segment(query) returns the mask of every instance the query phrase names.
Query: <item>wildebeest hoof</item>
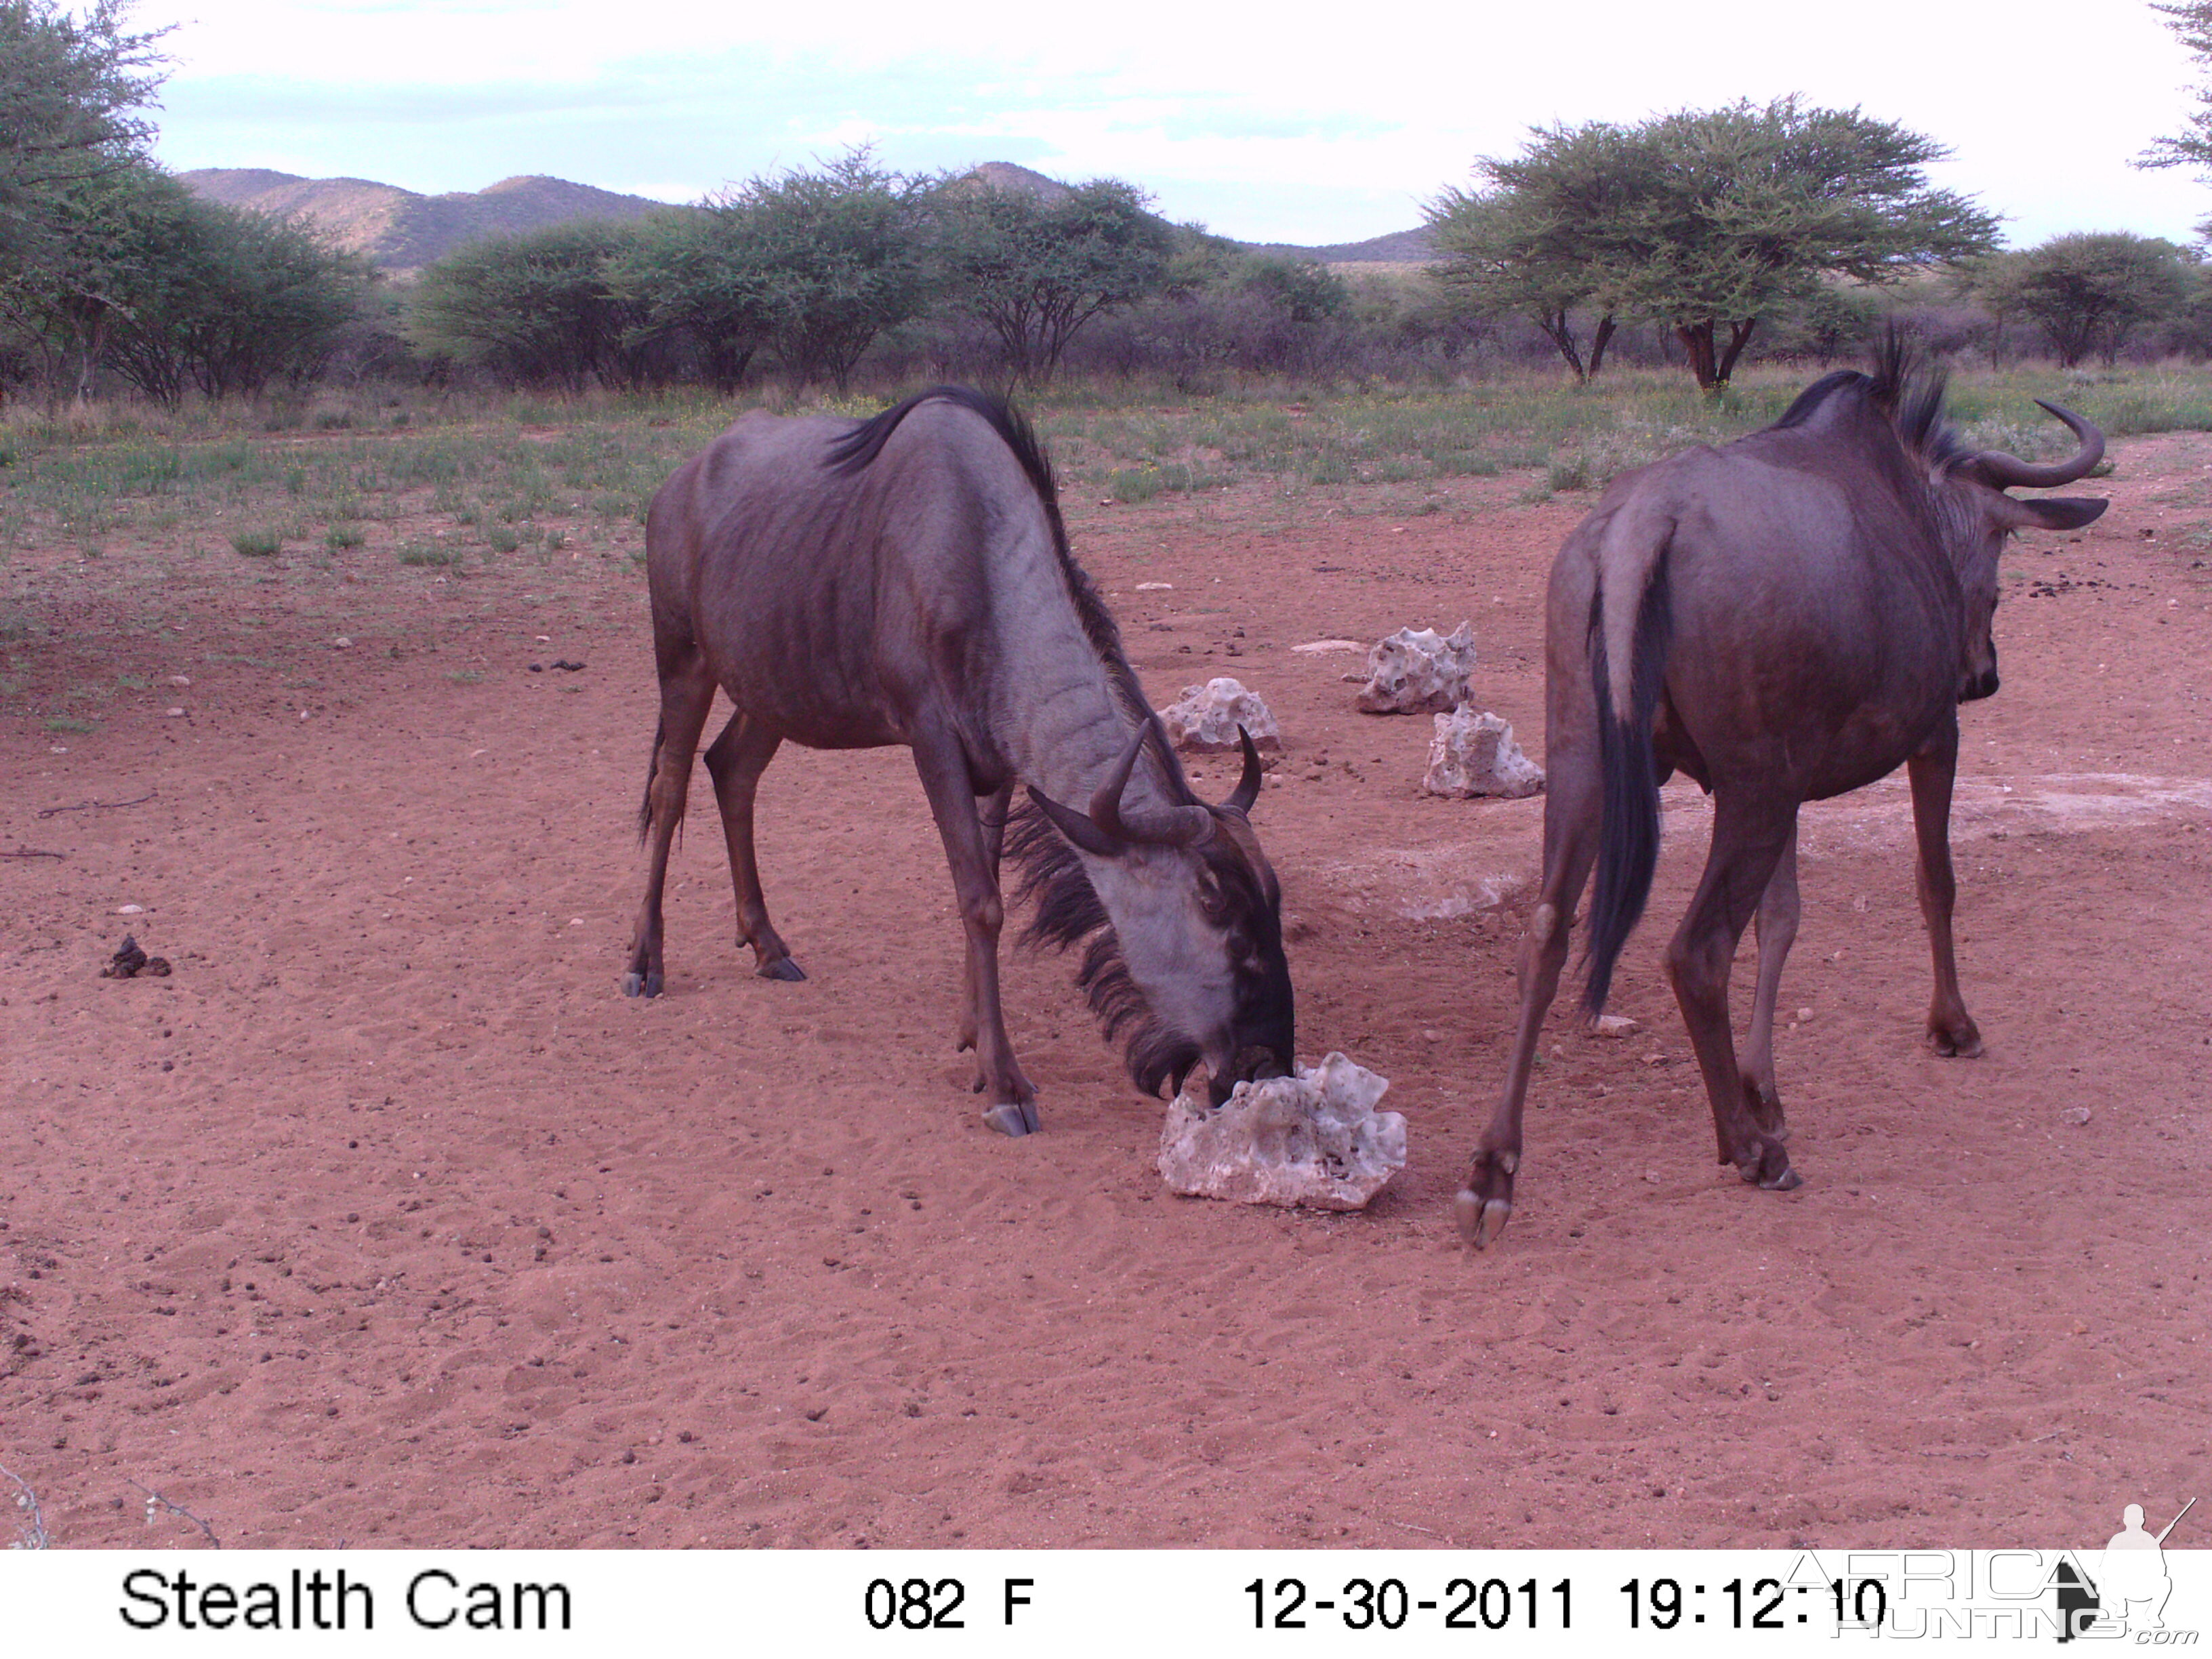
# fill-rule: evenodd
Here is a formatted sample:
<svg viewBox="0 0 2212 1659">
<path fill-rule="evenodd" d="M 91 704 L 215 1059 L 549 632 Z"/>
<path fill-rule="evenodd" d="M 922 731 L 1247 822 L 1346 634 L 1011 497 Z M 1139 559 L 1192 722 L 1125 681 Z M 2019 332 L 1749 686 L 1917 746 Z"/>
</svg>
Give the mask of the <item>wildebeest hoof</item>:
<svg viewBox="0 0 2212 1659">
<path fill-rule="evenodd" d="M 1926 1035 L 1929 1044 L 1937 1054 L 1943 1057 L 1977 1058 L 1984 1054 L 1984 1045 L 1977 1027 L 1969 1018 L 1956 1027 L 1947 1027 L 1930 1024 Z"/>
<path fill-rule="evenodd" d="M 780 981 L 791 982 L 803 981 L 808 977 L 793 958 L 786 957 L 759 963 L 756 970 L 757 975 Z"/>
<path fill-rule="evenodd" d="M 1517 1169 L 1517 1154 L 1505 1152 L 1482 1152 L 1476 1154 L 1466 1186 L 1455 1198 L 1455 1218 L 1462 1237 L 1471 1249 L 1483 1249 L 1502 1232 L 1511 1213 L 1514 1176 Z"/>
<path fill-rule="evenodd" d="M 1786 1151 L 1778 1139 L 1765 1142 L 1750 1160 L 1739 1164 L 1741 1178 L 1747 1183 L 1755 1183 L 1765 1191 L 1790 1191 L 1802 1185 L 1802 1178 L 1790 1164 Z"/>
<path fill-rule="evenodd" d="M 625 975 L 623 983 L 623 993 L 626 997 L 634 998 L 642 997 L 652 998 L 660 995 L 664 988 L 663 977 L 658 971 L 642 975 L 634 971 Z"/>
<path fill-rule="evenodd" d="M 981 1115 L 988 1127 L 1011 1138 L 1018 1138 L 1038 1131 L 1042 1128 L 1041 1118 L 1033 1103 L 1002 1103 L 988 1109 Z"/>
</svg>

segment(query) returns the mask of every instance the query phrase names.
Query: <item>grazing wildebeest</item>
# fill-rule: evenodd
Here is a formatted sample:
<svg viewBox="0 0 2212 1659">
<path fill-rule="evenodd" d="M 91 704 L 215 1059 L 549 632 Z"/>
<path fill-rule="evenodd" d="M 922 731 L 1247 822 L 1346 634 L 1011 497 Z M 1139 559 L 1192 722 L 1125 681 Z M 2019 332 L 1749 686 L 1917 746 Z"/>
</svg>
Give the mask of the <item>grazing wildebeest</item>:
<svg viewBox="0 0 2212 1659">
<path fill-rule="evenodd" d="M 2079 441 L 2073 459 L 2048 466 L 1967 449 L 1942 420 L 1942 382 L 1892 338 L 1869 374 L 1839 371 L 1811 386 L 1773 426 L 1722 447 L 1700 447 L 1617 479 L 1565 544 L 1552 571 L 1547 603 L 1547 779 L 1542 883 L 1519 955 L 1520 1011 L 1507 1077 L 1456 1205 L 1462 1233 L 1479 1247 L 1510 1217 L 1532 1059 L 1567 952 L 1571 917 L 1595 862 L 1584 1014 L 1601 1012 L 1615 961 L 1648 896 L 1658 848 L 1659 785 L 1680 769 L 1713 796 L 1713 835 L 1703 877 L 1665 959 L 1711 1104 L 1719 1158 L 1770 1190 L 1796 1187 L 1771 1058 L 1771 1024 L 1781 971 L 1799 920 L 1796 847 L 1798 808 L 1908 768 L 1917 845 L 1918 891 L 1936 971 L 1927 1035 L 1942 1054 L 1974 1056 L 1982 1043 L 1959 994 L 1950 928 L 1954 889 L 1947 828 L 1959 739 L 1957 705 L 1997 689 L 1992 624 L 2001 545 L 2015 529 L 2079 527 L 2104 511 L 2100 499 L 2013 499 L 2007 486 L 2053 487 L 2085 477 L 2103 453 L 2098 429 L 2066 410 L 2044 404 Z M 1756 997 L 1741 1066 L 1731 1038 L 1727 992 L 1735 945 L 1756 910 L 1759 948 Z"/>
<path fill-rule="evenodd" d="M 805 978 L 766 913 L 755 856 L 752 812 L 758 779 L 786 738 L 815 749 L 908 745 L 947 853 L 968 944 L 959 1047 L 975 1048 L 988 1123 L 1012 1136 L 1039 1127 L 1034 1090 L 1011 1050 L 1001 1012 L 996 954 L 1003 914 L 998 872 L 1017 781 L 1031 799 L 1013 814 L 1012 851 L 1038 910 L 1026 938 L 1066 946 L 1087 940 L 1078 978 L 1109 1038 L 1122 1037 L 1131 1076 L 1149 1094 L 1206 1061 L 1216 1104 L 1239 1079 L 1281 1073 L 1292 1066 L 1293 1005 L 1279 926 L 1279 887 L 1248 822 L 1261 775 L 1249 738 L 1241 783 L 1219 807 L 1197 801 L 1124 653 L 1115 620 L 1070 552 L 1048 462 L 1027 424 L 1003 402 L 961 387 L 926 392 L 864 422 L 746 415 L 656 493 L 647 520 L 647 566 L 661 705 L 640 827 L 652 860 L 623 988 L 653 996 L 663 988 L 662 897 L 670 847 L 684 811 L 693 757 L 718 686 L 736 712 L 706 753 L 726 835 L 741 932 L 763 977 Z"/>
</svg>

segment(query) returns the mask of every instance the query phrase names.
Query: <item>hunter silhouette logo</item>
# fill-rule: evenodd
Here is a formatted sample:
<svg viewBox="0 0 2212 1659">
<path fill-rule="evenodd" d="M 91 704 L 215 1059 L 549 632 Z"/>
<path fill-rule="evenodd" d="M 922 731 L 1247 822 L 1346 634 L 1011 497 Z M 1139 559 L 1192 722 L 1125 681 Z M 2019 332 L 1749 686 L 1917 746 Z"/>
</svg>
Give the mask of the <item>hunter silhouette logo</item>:
<svg viewBox="0 0 2212 1659">
<path fill-rule="evenodd" d="M 2162 1613 L 2172 1588 L 2162 1552 L 2163 1542 L 2197 1500 L 2193 1496 L 2155 1536 L 2144 1529 L 2144 1511 L 2139 1504 L 2128 1504 L 2123 1511 L 2123 1529 L 2109 1539 L 2093 1577 L 2087 1578 L 2069 1561 L 2061 1562 L 2054 1575 L 2062 1626 L 2059 1642 L 2071 1641 L 2100 1622 L 2108 1622 L 2114 1633 L 2163 1632 Z"/>
</svg>

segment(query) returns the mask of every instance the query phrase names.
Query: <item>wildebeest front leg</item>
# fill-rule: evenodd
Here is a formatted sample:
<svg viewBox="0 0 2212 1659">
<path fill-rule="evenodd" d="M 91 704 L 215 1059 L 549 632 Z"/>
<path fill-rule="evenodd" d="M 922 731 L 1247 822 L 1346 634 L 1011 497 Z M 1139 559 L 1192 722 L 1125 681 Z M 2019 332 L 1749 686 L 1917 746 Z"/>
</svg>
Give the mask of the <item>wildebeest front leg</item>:
<svg viewBox="0 0 2212 1659">
<path fill-rule="evenodd" d="M 1927 1040 L 1940 1055 L 1977 1058 L 1984 1049 L 1977 1025 L 1966 1010 L 1958 984 L 1952 925 L 1956 886 L 1948 842 L 1948 824 L 1958 747 L 1958 731 L 1954 721 L 1938 738 L 1907 761 L 1917 850 L 1916 886 L 1929 940 L 1934 971 L 1934 988 L 1926 1028 Z"/>
<path fill-rule="evenodd" d="M 1003 1020 L 996 952 L 1004 915 L 989 843 L 972 789 L 967 761 L 957 737 L 931 732 L 915 736 L 913 746 L 915 763 L 945 846 L 966 934 L 966 997 L 975 1014 L 978 1092 L 988 1091 L 994 1102 L 982 1114 L 988 1126 L 1013 1137 L 1041 1128 L 1033 1088 L 1013 1057 Z"/>
<path fill-rule="evenodd" d="M 1474 1155 L 1466 1184 L 1455 1200 L 1460 1231 L 1469 1244 L 1482 1249 L 1501 1232 L 1511 1213 L 1515 1180 L 1522 1152 L 1525 1099 L 1541 1030 L 1568 955 L 1571 920 L 1596 855 L 1600 808 L 1595 763 L 1557 740 L 1547 759 L 1550 770 L 1545 813 L 1545 869 L 1537 902 L 1527 926 L 1518 958 L 1519 1012 L 1509 1069 L 1501 1095 Z"/>
<path fill-rule="evenodd" d="M 1746 1107 L 1760 1129 L 1778 1137 L 1786 1136 L 1773 1060 L 1772 1031 L 1783 969 L 1798 930 L 1801 912 L 1797 877 L 1795 824 L 1759 902 L 1753 923 L 1758 945 L 1758 975 L 1753 1008 L 1740 1071 Z"/>
<path fill-rule="evenodd" d="M 647 794 L 647 830 L 651 849 L 647 882 L 634 927 L 632 951 L 623 987 L 625 996 L 657 997 L 664 988 L 663 896 L 670 850 L 686 805 L 693 761 L 716 689 L 702 659 L 694 651 L 664 653 L 660 666 L 661 710 L 659 728 Z"/>
<path fill-rule="evenodd" d="M 1006 831 L 1014 785 L 1011 781 L 993 794 L 975 796 L 993 888 L 997 891 Z M 963 997 L 957 1046 L 958 1052 L 974 1049 L 977 1044 L 978 1019 L 976 990 L 972 968 L 963 958 Z"/>
<path fill-rule="evenodd" d="M 803 981 L 806 976 L 769 921 L 760 882 L 754 842 L 754 809 L 757 783 L 781 743 L 781 736 L 738 711 L 708 750 L 704 758 L 714 787 L 729 857 L 742 939 L 754 950 L 758 975 L 784 981 Z"/>
<path fill-rule="evenodd" d="M 1764 801 L 1741 805 L 1726 793 L 1717 793 L 1713 839 L 1700 885 L 1666 956 L 1666 966 L 1696 1054 L 1712 1108 L 1719 1158 L 1735 1164 L 1745 1179 L 1772 1190 L 1787 1190 L 1801 1183 L 1790 1164 L 1780 1127 L 1767 1130 L 1748 1111 L 1730 1028 L 1728 996 L 1733 956 L 1742 933 L 1766 890 L 1794 831 L 1795 804 Z"/>
</svg>

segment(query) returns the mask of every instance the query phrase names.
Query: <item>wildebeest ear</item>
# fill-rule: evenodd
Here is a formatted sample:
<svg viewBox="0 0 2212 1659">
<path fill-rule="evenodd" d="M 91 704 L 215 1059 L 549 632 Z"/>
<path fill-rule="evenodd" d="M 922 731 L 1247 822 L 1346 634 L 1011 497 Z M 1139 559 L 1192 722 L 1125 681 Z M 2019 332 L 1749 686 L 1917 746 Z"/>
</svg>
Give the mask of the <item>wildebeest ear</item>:
<svg viewBox="0 0 2212 1659">
<path fill-rule="evenodd" d="M 2103 499 L 2051 497 L 2033 499 L 2008 498 L 2011 505 L 2021 515 L 2016 527 L 2033 526 L 2057 531 L 2077 529 L 2094 521 L 2104 513 L 2110 503 Z"/>
<path fill-rule="evenodd" d="M 1030 798 L 1073 846 L 1099 857 L 1117 857 L 1125 850 L 1123 845 L 1103 831 L 1089 816 L 1051 800 L 1032 786 L 1028 790 Z"/>
</svg>

